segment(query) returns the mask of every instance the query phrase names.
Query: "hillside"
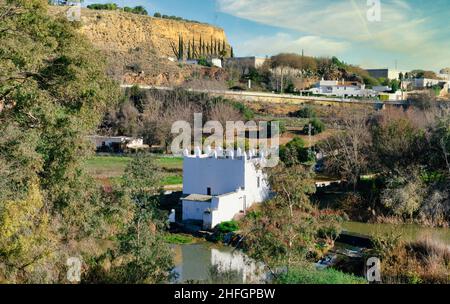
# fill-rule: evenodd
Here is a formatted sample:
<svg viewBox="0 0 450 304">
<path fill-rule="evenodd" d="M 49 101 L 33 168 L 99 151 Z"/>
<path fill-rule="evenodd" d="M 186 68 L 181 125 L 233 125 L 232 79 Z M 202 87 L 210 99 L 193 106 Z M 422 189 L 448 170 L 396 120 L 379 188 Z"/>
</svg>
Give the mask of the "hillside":
<svg viewBox="0 0 450 304">
<path fill-rule="evenodd" d="M 136 82 L 157 85 L 179 85 L 192 78 L 192 74 L 196 68 L 190 67 L 183 67 L 176 63 L 169 61 L 167 57 L 176 57 L 172 46 L 178 46 L 179 36 L 183 37 L 185 44 L 193 41 L 198 48 L 201 39 L 205 42 L 216 41 L 221 43 L 225 42 L 227 54 L 232 52 L 223 29 L 211 25 L 191 22 L 157 18 L 118 11 L 103 11 L 82 9 L 79 29 L 92 43 L 95 47 L 101 50 L 106 54 L 108 59 L 109 73 L 116 79 L 122 82 Z M 204 68 L 197 68 L 203 71 L 193 74 L 208 75 L 211 80 L 217 78 L 217 70 L 210 71 Z M 63 14 L 67 8 L 57 7 L 51 7 L 52 14 Z"/>
</svg>

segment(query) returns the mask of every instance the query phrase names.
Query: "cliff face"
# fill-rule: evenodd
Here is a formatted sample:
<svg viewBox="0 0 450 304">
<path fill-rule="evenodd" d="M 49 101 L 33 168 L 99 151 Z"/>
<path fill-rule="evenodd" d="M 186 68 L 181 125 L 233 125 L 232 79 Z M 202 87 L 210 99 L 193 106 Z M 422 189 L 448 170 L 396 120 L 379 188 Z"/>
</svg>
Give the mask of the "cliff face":
<svg viewBox="0 0 450 304">
<path fill-rule="evenodd" d="M 225 40 L 227 53 L 230 54 L 230 47 L 223 29 L 209 25 L 190 22 L 172 20 L 138 15 L 116 11 L 96 11 L 87 9 L 83 9 L 81 15 L 82 21 L 80 31 L 88 37 L 97 48 L 104 50 L 114 50 L 122 52 L 126 52 L 137 47 L 150 46 L 154 51 L 156 55 L 176 57 L 172 47 L 174 45 L 178 47 L 179 36 L 182 35 L 185 45 L 185 52 L 187 49 L 187 42 L 194 40 L 197 49 L 200 43 L 200 39 L 210 43 L 211 39 L 221 42 Z"/>
<path fill-rule="evenodd" d="M 178 49 L 179 37 L 183 37 L 185 55 L 187 55 L 188 43 L 192 46 L 192 38 L 198 53 L 201 38 L 205 44 L 211 45 L 211 40 L 219 42 L 222 50 L 224 40 L 226 53 L 231 55 L 231 48 L 227 41 L 224 30 L 210 25 L 190 22 L 172 20 L 139 15 L 117 11 L 101 11 L 86 9 L 82 9 L 79 31 L 86 36 L 95 47 L 103 52 L 106 56 L 108 67 L 108 74 L 119 82 L 129 84 L 142 84 L 166 86 L 177 86 L 184 85 L 192 80 L 216 82 L 222 86 L 228 77 L 223 71 L 219 72 L 214 69 L 203 67 L 185 65 L 170 61 L 167 57 L 176 57 L 173 47 Z M 52 7 L 50 9 L 50 14 L 57 15 L 65 14 L 67 7 Z"/>
</svg>

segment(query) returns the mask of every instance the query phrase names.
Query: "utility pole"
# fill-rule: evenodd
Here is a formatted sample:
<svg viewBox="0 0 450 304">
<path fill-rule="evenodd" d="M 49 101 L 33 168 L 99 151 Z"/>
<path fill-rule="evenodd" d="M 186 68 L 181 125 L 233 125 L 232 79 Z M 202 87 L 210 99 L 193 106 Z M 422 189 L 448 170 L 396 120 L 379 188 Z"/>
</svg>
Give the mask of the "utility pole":
<svg viewBox="0 0 450 304">
<path fill-rule="evenodd" d="M 308 132 L 309 148 L 309 154 L 311 154 L 312 150 L 311 151 L 312 147 L 312 127 L 311 123 L 309 123 L 308 128 Z"/>
</svg>

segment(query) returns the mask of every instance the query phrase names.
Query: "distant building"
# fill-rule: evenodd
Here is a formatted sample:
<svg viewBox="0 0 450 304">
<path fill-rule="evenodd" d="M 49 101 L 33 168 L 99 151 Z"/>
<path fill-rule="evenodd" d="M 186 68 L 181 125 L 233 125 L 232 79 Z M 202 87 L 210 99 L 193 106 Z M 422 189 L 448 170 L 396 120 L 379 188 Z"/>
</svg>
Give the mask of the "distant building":
<svg viewBox="0 0 450 304">
<path fill-rule="evenodd" d="M 408 95 L 406 92 L 401 92 L 403 91 L 399 90 L 395 92 L 394 93 L 384 92 L 379 93 L 379 97 L 381 101 L 403 101 L 407 99 Z"/>
<path fill-rule="evenodd" d="M 222 68 L 222 60 L 219 58 L 212 58 L 207 61 L 213 66 L 217 67 Z"/>
<path fill-rule="evenodd" d="M 258 157 L 254 152 L 229 151 L 223 156 L 223 149 L 211 150 L 207 147 L 208 153 L 202 154 L 199 148 L 195 148 L 195 155 L 190 155 L 186 150 L 183 162 L 183 180 L 182 217 L 183 221 L 189 220 L 201 222 L 204 229 L 210 229 L 222 222 L 231 220 L 237 215 L 242 214 L 255 203 L 259 203 L 269 198 L 269 188 L 266 176 L 258 166 L 264 159 L 263 155 Z"/>
<path fill-rule="evenodd" d="M 262 58 L 252 56 L 254 57 L 238 57 L 228 58 L 224 59 L 224 67 L 235 67 L 241 69 L 244 73 L 248 73 L 249 70 L 253 68 L 258 68 L 262 67 L 267 60 L 267 58 Z"/>
<path fill-rule="evenodd" d="M 375 97 L 378 93 L 373 90 L 366 89 L 364 84 L 362 84 L 355 82 L 350 82 L 331 80 L 322 80 L 315 85 L 316 86 L 308 91 L 311 93 L 317 95 L 334 96 L 346 98 L 347 97 Z"/>
<path fill-rule="evenodd" d="M 400 73 L 402 73 L 401 71 L 389 69 L 385 68 L 387 69 L 366 69 L 366 70 L 369 74 L 371 76 L 377 79 L 379 78 L 383 78 L 391 80 L 398 80 L 400 77 Z"/>
<path fill-rule="evenodd" d="M 97 151 L 106 152 L 112 152 L 117 153 L 122 152 L 127 149 L 144 149 L 150 147 L 147 145 L 143 145 L 143 138 L 137 138 L 122 136 L 106 136 L 92 135 L 94 136 L 87 136 L 96 147 Z"/>
<path fill-rule="evenodd" d="M 372 89 L 373 90 L 379 93 L 384 92 L 389 92 L 393 89 L 391 87 L 387 86 L 373 86 Z"/>
<path fill-rule="evenodd" d="M 437 79 L 418 78 L 416 78 L 413 83 L 414 87 L 418 89 L 427 88 L 433 87 L 433 86 L 442 84 L 443 85 L 448 82 L 448 81 Z"/>
</svg>

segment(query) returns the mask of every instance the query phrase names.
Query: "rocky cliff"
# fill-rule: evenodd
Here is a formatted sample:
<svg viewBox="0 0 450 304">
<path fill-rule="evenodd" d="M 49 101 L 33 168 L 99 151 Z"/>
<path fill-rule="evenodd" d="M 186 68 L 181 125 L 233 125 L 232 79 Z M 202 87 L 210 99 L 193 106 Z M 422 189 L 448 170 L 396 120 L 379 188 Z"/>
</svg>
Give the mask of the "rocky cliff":
<svg viewBox="0 0 450 304">
<path fill-rule="evenodd" d="M 196 68 L 187 68 L 174 62 L 169 61 L 167 57 L 176 57 L 174 50 L 179 44 L 179 37 L 183 38 L 185 55 L 187 55 L 188 41 L 190 45 L 194 44 L 196 49 L 200 50 L 200 40 L 204 41 L 205 47 L 215 43 L 219 44 L 222 49 L 225 42 L 225 54 L 230 55 L 231 49 L 223 29 L 207 24 L 150 17 L 118 11 L 101 11 L 86 9 L 82 9 L 79 31 L 85 35 L 95 47 L 104 52 L 107 56 L 110 74 L 119 81 L 128 83 L 132 80 L 157 85 L 180 85 L 187 79 L 192 78 L 192 72 Z M 54 14 L 64 14 L 67 8 L 61 7 L 51 7 L 50 12 Z"/>
<path fill-rule="evenodd" d="M 150 17 L 117 11 L 96 11 L 83 9 L 81 15 L 82 25 L 81 30 L 99 49 L 114 49 L 126 52 L 141 45 L 150 45 L 157 55 L 166 56 L 175 56 L 172 47 L 173 45 L 178 46 L 179 36 L 183 37 L 184 42 L 187 46 L 188 41 L 194 40 L 197 49 L 200 44 L 200 39 L 210 43 L 211 39 L 217 43 L 225 41 L 226 49 L 229 55 L 230 48 L 224 30 L 220 28 L 206 24 Z"/>
</svg>

